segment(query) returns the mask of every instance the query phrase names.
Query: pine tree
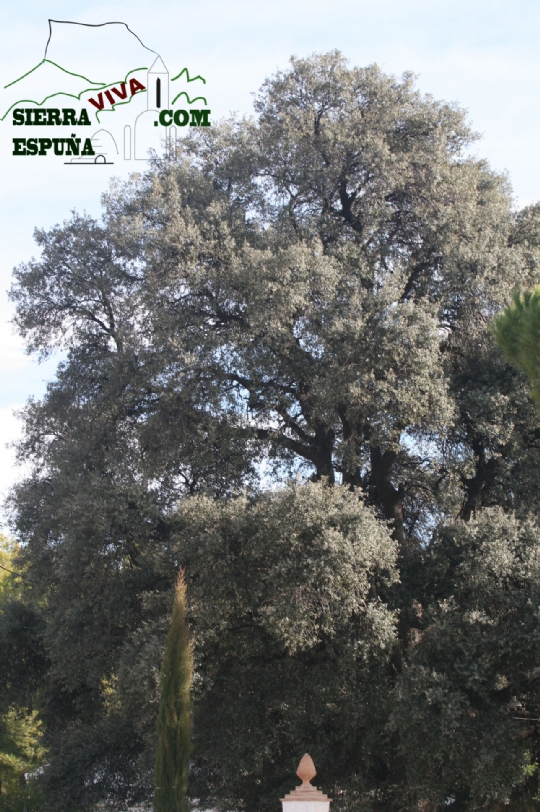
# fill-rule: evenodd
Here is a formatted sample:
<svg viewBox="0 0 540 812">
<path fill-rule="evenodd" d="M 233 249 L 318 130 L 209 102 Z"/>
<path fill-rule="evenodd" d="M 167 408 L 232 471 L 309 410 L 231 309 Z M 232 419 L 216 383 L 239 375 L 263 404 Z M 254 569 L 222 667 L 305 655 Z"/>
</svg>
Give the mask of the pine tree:
<svg viewBox="0 0 540 812">
<path fill-rule="evenodd" d="M 190 740 L 190 690 L 192 678 L 192 654 L 186 617 L 186 588 L 183 570 L 179 575 L 176 585 L 171 624 L 167 640 L 160 676 L 161 696 L 157 725 L 158 731 L 158 740 L 155 769 L 155 788 L 154 799 L 156 812 L 185 812 L 189 764 Z"/>
<path fill-rule="evenodd" d="M 498 343 L 508 361 L 515 367 L 524 373 L 529 383 L 532 397 L 539 409 L 540 407 L 540 285 L 522 294 L 516 293 L 513 298 L 513 302 L 499 314 L 494 323 L 494 332 Z"/>
</svg>

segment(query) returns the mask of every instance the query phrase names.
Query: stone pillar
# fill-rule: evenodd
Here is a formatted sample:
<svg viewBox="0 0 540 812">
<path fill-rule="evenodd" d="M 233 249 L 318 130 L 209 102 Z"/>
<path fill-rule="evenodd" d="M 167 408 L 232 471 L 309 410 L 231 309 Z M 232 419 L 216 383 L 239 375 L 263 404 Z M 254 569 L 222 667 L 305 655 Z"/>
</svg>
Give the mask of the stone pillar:
<svg viewBox="0 0 540 812">
<path fill-rule="evenodd" d="M 316 774 L 316 770 L 313 761 L 309 755 L 305 754 L 301 760 L 296 773 L 303 783 L 282 799 L 282 804 L 283 812 L 329 812 L 330 800 L 322 791 L 315 787 L 310 783 Z"/>
</svg>

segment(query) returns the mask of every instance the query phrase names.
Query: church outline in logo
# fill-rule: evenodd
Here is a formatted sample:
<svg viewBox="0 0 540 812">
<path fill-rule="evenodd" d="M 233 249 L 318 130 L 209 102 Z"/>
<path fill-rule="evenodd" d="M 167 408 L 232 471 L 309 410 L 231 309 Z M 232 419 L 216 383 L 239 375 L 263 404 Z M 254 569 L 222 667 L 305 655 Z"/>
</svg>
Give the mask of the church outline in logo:
<svg viewBox="0 0 540 812">
<path fill-rule="evenodd" d="M 169 72 L 159 55 L 148 71 L 147 78 L 147 110 L 140 113 L 135 120 L 133 136 L 133 154 L 135 160 L 146 160 L 146 154 L 142 155 L 144 147 L 141 143 L 146 133 L 150 134 L 154 127 L 162 126 L 166 127 L 167 151 L 174 155 L 177 141 L 177 127 L 192 126 L 210 126 L 209 115 L 211 111 L 207 109 L 191 109 L 189 114 L 187 110 L 180 108 L 174 111 L 169 107 L 170 93 L 170 81 Z M 125 125 L 124 132 L 124 159 L 128 161 L 131 154 L 131 132 L 130 125 Z M 188 70 L 184 68 L 180 75 Z M 198 97 L 203 99 L 206 104 L 206 98 Z M 181 95 L 187 95 L 184 91 Z"/>
</svg>

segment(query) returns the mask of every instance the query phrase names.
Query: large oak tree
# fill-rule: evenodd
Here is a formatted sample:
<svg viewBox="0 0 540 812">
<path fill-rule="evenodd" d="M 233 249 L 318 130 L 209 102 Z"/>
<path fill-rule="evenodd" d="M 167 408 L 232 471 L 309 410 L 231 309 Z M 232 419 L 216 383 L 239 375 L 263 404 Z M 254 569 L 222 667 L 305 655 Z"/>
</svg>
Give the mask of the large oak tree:
<svg viewBox="0 0 540 812">
<path fill-rule="evenodd" d="M 79 216 L 36 236 L 42 255 L 15 270 L 16 321 L 32 352 L 65 352 L 44 400 L 27 404 L 21 458 L 33 461 L 33 474 L 13 491 L 13 517 L 25 558 L 28 600 L 43 622 L 42 642 L 50 665 L 42 689 L 51 760 L 44 776 L 51 807 L 73 810 L 100 800 L 149 796 L 158 698 L 156 674 L 163 651 L 170 597 L 178 568 L 186 566 L 195 657 L 193 793 L 224 808 L 271 809 L 304 750 L 311 752 L 339 808 L 434 808 L 450 801 L 462 808 L 533 803 L 538 748 L 536 667 L 540 665 L 537 569 L 540 427 L 524 383 L 496 350 L 488 323 L 516 289 L 539 282 L 540 208 L 515 211 L 508 181 L 469 152 L 473 137 L 462 110 L 418 93 L 409 74 L 398 80 L 375 67 L 351 69 L 338 52 L 299 60 L 263 84 L 252 119 L 233 120 L 185 138 L 176 155 L 106 194 L 102 220 Z M 519 718 L 507 710 L 512 696 L 521 708 Z"/>
</svg>

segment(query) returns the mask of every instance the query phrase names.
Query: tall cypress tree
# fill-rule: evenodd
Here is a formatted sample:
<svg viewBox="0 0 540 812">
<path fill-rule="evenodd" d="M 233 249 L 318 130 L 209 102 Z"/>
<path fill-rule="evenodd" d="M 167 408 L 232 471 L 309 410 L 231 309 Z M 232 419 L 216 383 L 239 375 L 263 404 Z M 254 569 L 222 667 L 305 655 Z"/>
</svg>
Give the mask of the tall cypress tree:
<svg viewBox="0 0 540 812">
<path fill-rule="evenodd" d="M 155 787 L 154 798 L 156 812 L 183 812 L 187 809 L 186 796 L 188 780 L 190 741 L 190 692 L 192 677 L 192 653 L 186 617 L 186 587 L 183 570 L 179 575 L 175 591 L 171 624 L 168 635 L 160 676 L 161 696 L 157 725 L 158 733 L 154 783 Z"/>
</svg>

